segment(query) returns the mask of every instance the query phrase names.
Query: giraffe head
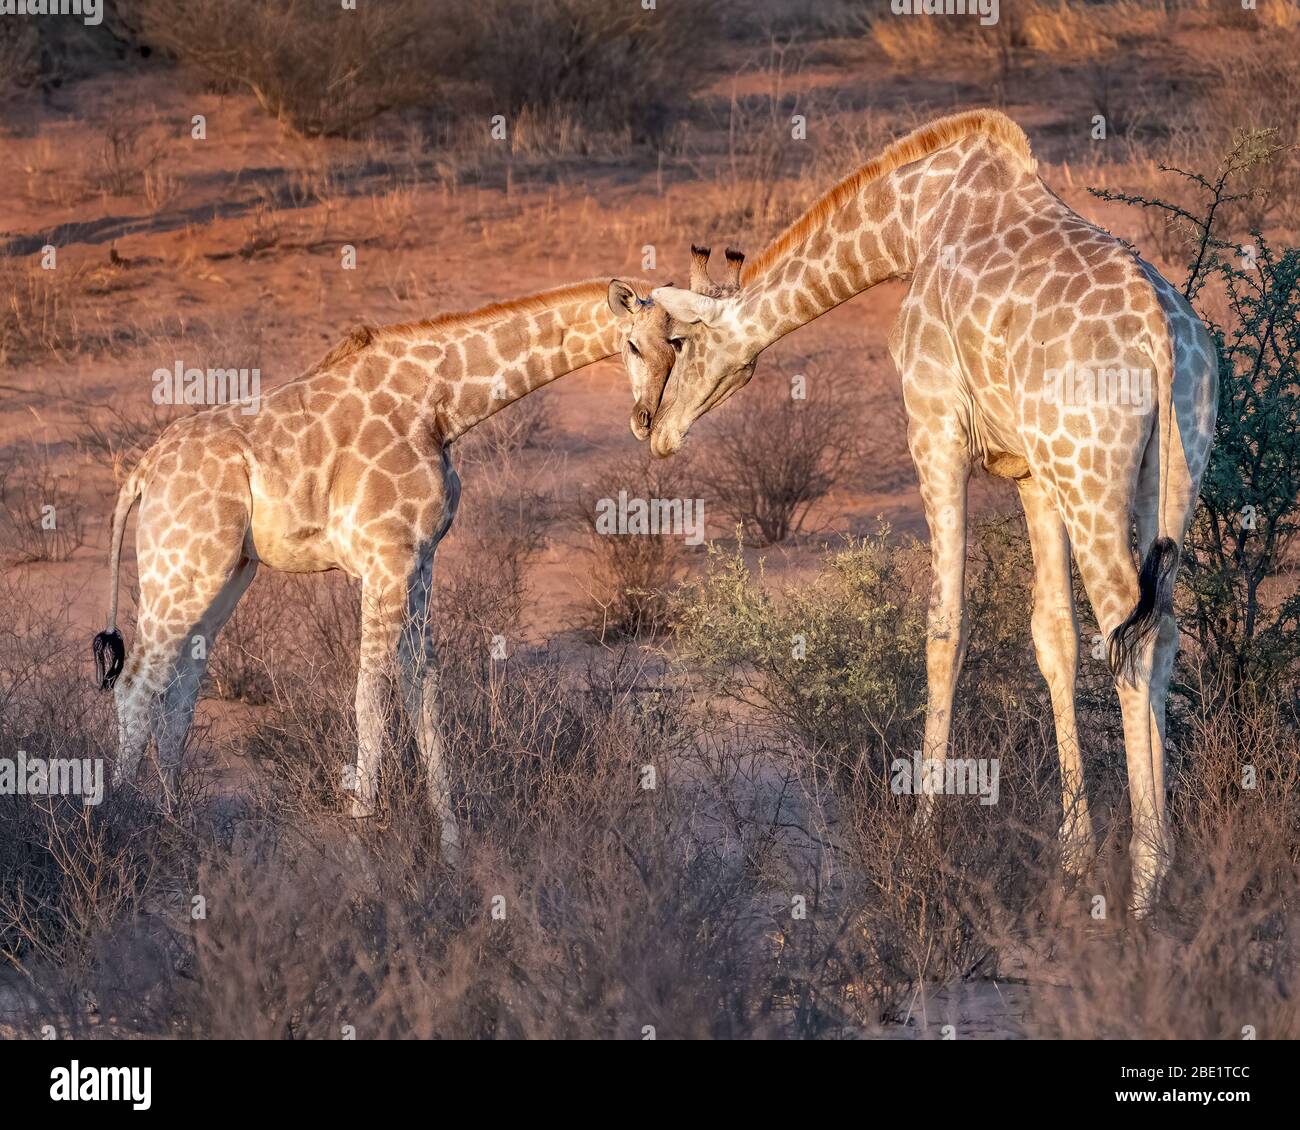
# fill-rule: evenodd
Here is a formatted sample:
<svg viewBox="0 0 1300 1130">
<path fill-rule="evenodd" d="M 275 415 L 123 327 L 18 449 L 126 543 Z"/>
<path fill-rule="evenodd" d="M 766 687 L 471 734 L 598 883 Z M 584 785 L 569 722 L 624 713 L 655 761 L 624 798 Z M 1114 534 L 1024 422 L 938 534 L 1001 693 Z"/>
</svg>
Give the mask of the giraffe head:
<svg viewBox="0 0 1300 1130">
<path fill-rule="evenodd" d="M 651 423 L 660 402 L 664 388 L 676 357 L 676 352 L 666 311 L 652 300 L 641 298 L 632 286 L 620 279 L 612 279 L 609 286 L 608 297 L 609 306 L 618 320 L 623 339 L 623 360 L 630 381 L 635 403 L 630 423 L 634 436 L 643 441 L 649 437 Z"/>
<path fill-rule="evenodd" d="M 691 246 L 690 288 L 685 290 L 669 285 L 656 289 L 640 311 L 634 313 L 625 336 L 624 358 L 637 400 L 631 428 L 639 440 L 650 438 L 656 455 L 666 456 L 678 450 L 692 421 L 745 383 L 752 373 L 752 359 L 744 376 L 716 400 L 707 397 L 674 431 L 663 426 L 666 417 L 686 416 L 681 404 L 684 392 L 690 400 L 690 390 L 700 384 L 698 377 L 684 390 L 681 376 L 674 384 L 673 395 L 664 401 L 665 386 L 672 372 L 682 373 L 683 363 L 699 352 L 691 347 L 707 327 L 705 319 L 697 315 L 695 303 L 710 311 L 728 308 L 740 291 L 740 277 L 745 255 L 727 248 L 728 275 L 725 282 L 717 283 L 708 275 L 709 247 Z M 705 357 L 721 346 L 711 343 L 703 347 Z M 627 287 L 617 280 L 611 286 L 611 306 L 614 302 L 614 287 Z"/>
</svg>

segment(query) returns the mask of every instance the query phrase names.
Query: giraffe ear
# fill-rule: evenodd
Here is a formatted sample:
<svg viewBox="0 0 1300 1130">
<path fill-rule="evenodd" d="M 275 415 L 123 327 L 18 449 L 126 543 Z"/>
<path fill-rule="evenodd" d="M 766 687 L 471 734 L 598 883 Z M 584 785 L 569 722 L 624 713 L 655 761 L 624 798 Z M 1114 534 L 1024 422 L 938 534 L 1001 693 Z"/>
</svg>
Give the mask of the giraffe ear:
<svg viewBox="0 0 1300 1130">
<path fill-rule="evenodd" d="M 631 286 L 619 279 L 611 279 L 608 290 L 608 303 L 611 310 L 617 317 L 625 317 L 635 312 L 640 304 L 641 300 Z"/>
<path fill-rule="evenodd" d="M 675 319 L 684 323 L 703 323 L 707 325 L 715 325 L 722 317 L 725 310 L 725 304 L 718 299 L 689 290 L 672 287 L 658 287 L 651 292 L 652 299 L 660 305 Z"/>
</svg>

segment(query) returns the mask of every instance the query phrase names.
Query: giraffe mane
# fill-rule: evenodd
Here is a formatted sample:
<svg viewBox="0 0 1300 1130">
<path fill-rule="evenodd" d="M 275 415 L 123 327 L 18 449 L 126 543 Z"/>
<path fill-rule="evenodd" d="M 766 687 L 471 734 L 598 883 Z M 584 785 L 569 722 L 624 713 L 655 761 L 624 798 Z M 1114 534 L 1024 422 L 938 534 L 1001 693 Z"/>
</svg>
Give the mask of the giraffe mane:
<svg viewBox="0 0 1300 1130">
<path fill-rule="evenodd" d="M 491 303 L 467 312 L 450 313 L 419 321 L 385 326 L 380 332 L 389 336 L 398 336 L 440 329 L 473 328 L 490 325 L 517 314 L 538 313 L 573 302 L 606 299 L 611 279 L 607 276 L 573 283 L 508 300 Z M 635 279 L 631 284 L 639 290 L 643 287 Z"/>
<path fill-rule="evenodd" d="M 370 326 L 358 325 L 341 341 L 335 345 L 313 366 L 308 370 L 307 375 L 322 371 L 338 364 L 363 351 L 374 340 L 375 330 Z"/>
<path fill-rule="evenodd" d="M 385 325 L 381 327 L 358 325 L 303 375 L 311 375 L 351 359 L 385 338 L 408 337 L 442 329 L 474 328 L 494 324 L 515 314 L 540 312 L 572 302 L 605 299 L 611 279 L 596 278 L 562 286 L 504 301 L 490 303 L 470 311 L 449 313 L 418 321 Z M 639 280 L 627 280 L 642 298 L 647 298 L 653 285 Z"/>
<path fill-rule="evenodd" d="M 865 185 L 902 166 L 923 158 L 968 136 L 982 134 L 1011 149 L 1027 171 L 1036 172 L 1037 164 L 1024 131 L 1004 113 L 990 109 L 973 109 L 936 119 L 889 144 L 880 154 L 840 181 L 824 194 L 798 219 L 777 236 L 744 270 L 744 282 L 748 283 L 765 273 L 784 258 L 798 243 L 823 226 L 829 216 L 837 211 Z"/>
</svg>

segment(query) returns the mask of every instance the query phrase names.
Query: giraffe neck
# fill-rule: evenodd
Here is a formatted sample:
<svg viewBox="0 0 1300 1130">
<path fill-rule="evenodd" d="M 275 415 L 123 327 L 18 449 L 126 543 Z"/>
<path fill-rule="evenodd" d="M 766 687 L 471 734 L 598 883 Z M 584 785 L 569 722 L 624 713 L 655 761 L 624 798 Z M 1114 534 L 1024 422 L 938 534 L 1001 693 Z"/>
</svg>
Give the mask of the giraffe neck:
<svg viewBox="0 0 1300 1130">
<path fill-rule="evenodd" d="M 926 235 L 932 217 L 939 216 L 964 163 L 965 150 L 983 141 L 979 138 L 950 147 L 919 162 L 908 164 L 867 182 L 840 201 L 832 201 L 821 223 L 816 224 L 747 282 L 740 318 L 749 324 L 763 348 L 857 294 L 884 281 L 911 276 L 919 255 L 928 249 Z"/>
<path fill-rule="evenodd" d="M 486 326 L 439 331 L 437 344 L 446 352 L 434 363 L 434 372 L 444 389 L 440 413 L 444 420 L 444 441 L 449 443 L 503 408 L 565 374 L 620 352 L 622 338 L 617 320 L 602 295 L 560 302 L 544 310 L 512 313 Z"/>
</svg>

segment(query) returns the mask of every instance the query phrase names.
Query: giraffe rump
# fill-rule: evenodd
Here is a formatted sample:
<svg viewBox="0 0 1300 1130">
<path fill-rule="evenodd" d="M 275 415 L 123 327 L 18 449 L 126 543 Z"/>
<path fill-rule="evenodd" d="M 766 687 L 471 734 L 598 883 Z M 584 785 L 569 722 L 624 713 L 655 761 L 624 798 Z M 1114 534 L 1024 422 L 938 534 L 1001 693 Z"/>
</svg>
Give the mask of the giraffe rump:
<svg viewBox="0 0 1300 1130">
<path fill-rule="evenodd" d="M 1133 611 L 1111 634 L 1108 645 L 1108 660 L 1111 671 L 1117 677 L 1133 679 L 1139 654 L 1144 644 L 1158 628 L 1162 617 L 1172 613 L 1172 589 L 1179 558 L 1178 544 L 1170 537 L 1157 537 L 1147 552 L 1139 576 L 1139 599 Z"/>
</svg>

